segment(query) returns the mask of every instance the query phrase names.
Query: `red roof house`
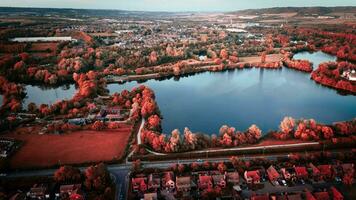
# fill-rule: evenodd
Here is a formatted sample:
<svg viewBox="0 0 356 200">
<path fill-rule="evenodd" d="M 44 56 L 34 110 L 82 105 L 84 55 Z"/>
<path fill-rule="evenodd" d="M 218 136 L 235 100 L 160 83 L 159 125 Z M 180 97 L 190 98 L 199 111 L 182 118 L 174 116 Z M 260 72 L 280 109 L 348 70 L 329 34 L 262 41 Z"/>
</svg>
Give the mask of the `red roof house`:
<svg viewBox="0 0 356 200">
<path fill-rule="evenodd" d="M 199 189 L 203 189 L 201 190 L 208 188 L 212 188 L 213 186 L 213 181 L 211 176 L 205 175 L 199 175 L 199 181 L 198 186 L 199 184 Z"/>
<path fill-rule="evenodd" d="M 277 180 L 280 176 L 276 169 L 271 165 L 267 170 L 267 174 L 269 178 L 270 181 L 273 182 Z"/>
<path fill-rule="evenodd" d="M 333 200 L 343 200 L 344 198 L 342 194 L 334 187 L 331 187 L 331 191 L 333 196 Z"/>
<path fill-rule="evenodd" d="M 306 167 L 294 167 L 296 174 L 297 177 L 300 178 L 308 178 L 308 173 Z"/>
<path fill-rule="evenodd" d="M 311 192 L 307 190 L 305 194 L 306 198 L 306 200 L 316 200 L 312 193 Z"/>
<path fill-rule="evenodd" d="M 260 181 L 260 174 L 258 170 L 253 170 L 255 171 L 245 171 L 244 176 L 245 179 L 247 183 L 259 183 Z"/>
<path fill-rule="evenodd" d="M 318 192 L 314 193 L 314 195 L 316 199 L 317 200 L 329 200 L 329 196 L 328 192 L 324 191 L 325 192 Z"/>
<path fill-rule="evenodd" d="M 331 176 L 332 178 L 332 166 L 330 165 L 319 165 L 318 168 L 320 170 L 320 174 L 324 177 L 330 178 Z"/>
<path fill-rule="evenodd" d="M 250 198 L 250 200 L 269 200 L 269 195 L 267 194 L 263 194 L 265 195 L 255 195 Z"/>
<path fill-rule="evenodd" d="M 162 187 L 168 190 L 168 189 L 170 190 L 175 189 L 175 183 L 173 177 L 174 179 L 174 176 L 173 172 L 169 171 L 171 172 L 165 172 L 162 180 Z"/>
<path fill-rule="evenodd" d="M 144 192 L 147 190 L 147 183 L 146 185 L 147 178 L 145 177 L 139 177 L 137 178 L 132 178 L 132 190 L 135 192 L 139 192 L 137 191 Z"/>
</svg>

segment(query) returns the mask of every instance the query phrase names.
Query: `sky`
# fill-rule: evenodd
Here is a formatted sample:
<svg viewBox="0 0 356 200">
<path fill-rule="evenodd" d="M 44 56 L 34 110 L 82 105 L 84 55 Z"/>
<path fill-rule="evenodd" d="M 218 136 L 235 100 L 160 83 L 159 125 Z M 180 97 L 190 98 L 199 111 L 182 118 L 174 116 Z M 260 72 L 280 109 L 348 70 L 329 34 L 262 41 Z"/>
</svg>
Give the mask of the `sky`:
<svg viewBox="0 0 356 200">
<path fill-rule="evenodd" d="M 138 11 L 199 11 L 203 12 L 224 11 L 234 11 L 238 10 L 256 8 L 279 7 L 294 6 L 298 7 L 305 6 L 356 6 L 356 0 L 0 0 L 0 6 L 13 7 L 36 7 L 59 8 L 72 8 L 105 9 L 133 10 Z"/>
</svg>

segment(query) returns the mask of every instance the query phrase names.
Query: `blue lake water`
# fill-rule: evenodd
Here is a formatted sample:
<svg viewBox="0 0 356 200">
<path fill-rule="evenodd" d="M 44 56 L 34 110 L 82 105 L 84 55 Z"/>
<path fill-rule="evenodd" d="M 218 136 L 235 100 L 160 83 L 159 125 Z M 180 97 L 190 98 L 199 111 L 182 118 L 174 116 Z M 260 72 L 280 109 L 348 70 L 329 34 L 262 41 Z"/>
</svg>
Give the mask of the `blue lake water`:
<svg viewBox="0 0 356 200">
<path fill-rule="evenodd" d="M 217 133 L 220 127 L 225 124 L 233 126 L 239 130 L 245 130 L 252 124 L 256 124 L 265 132 L 269 130 L 276 130 L 284 116 L 290 116 L 296 118 L 313 118 L 319 122 L 326 123 L 356 118 L 356 97 L 352 95 L 344 96 L 339 94 L 334 90 L 318 85 L 311 79 L 309 74 L 286 68 L 276 70 L 254 69 L 256 68 L 221 72 L 207 72 L 187 77 L 182 77 L 178 80 L 172 79 L 160 81 L 156 80 L 149 80 L 143 83 L 153 89 L 163 117 L 163 133 L 169 133 L 176 128 L 182 130 L 187 127 L 196 132 L 202 132 L 210 134 Z M 334 61 L 335 57 L 320 53 L 309 54 L 304 52 L 294 56 L 299 59 L 307 59 L 317 64 L 323 61 Z M 111 94 L 126 89 L 130 90 L 139 84 L 136 82 L 129 82 L 122 85 L 109 83 L 108 88 Z"/>
<path fill-rule="evenodd" d="M 300 52 L 294 55 L 293 58 L 296 59 L 306 59 L 313 63 L 313 68 L 316 69 L 319 65 L 320 63 L 328 61 L 336 61 L 336 56 L 333 56 L 325 53 L 321 51 L 317 51 L 319 52 L 312 52 L 314 53 L 306 52 Z"/>
<path fill-rule="evenodd" d="M 162 124 L 164 133 L 170 133 L 173 129 L 177 128 L 183 131 L 184 127 L 189 127 L 193 132 L 217 133 L 220 127 L 225 124 L 235 127 L 239 130 L 245 130 L 252 124 L 256 124 L 265 132 L 269 130 L 276 130 L 284 116 L 290 116 L 296 118 L 313 118 L 322 123 L 330 123 L 335 121 L 348 120 L 356 117 L 356 96 L 350 95 L 345 96 L 341 95 L 334 90 L 320 85 L 311 80 L 309 74 L 286 68 L 276 70 L 256 69 L 248 69 L 220 72 L 207 72 L 177 79 L 172 78 L 167 80 L 149 80 L 144 83 L 155 91 L 157 101 L 164 119 Z M 55 88 L 41 88 L 37 86 L 26 85 L 27 97 L 24 101 L 24 109 L 30 102 L 50 104 L 62 99 L 70 99 L 76 91 L 74 84 Z M 311 60 L 316 65 L 325 61 L 335 61 L 335 57 L 320 52 L 312 53 L 303 52 L 295 55 L 294 58 Z M 111 94 L 126 89 L 130 90 L 139 84 L 136 82 L 130 82 L 123 84 L 109 84 L 108 88 Z"/>
<path fill-rule="evenodd" d="M 73 84 L 69 85 L 65 85 L 60 87 L 52 88 L 42 88 L 38 86 L 26 85 L 26 87 L 25 87 L 27 95 L 24 101 L 23 105 L 25 109 L 27 109 L 27 105 L 32 102 L 36 103 L 39 107 L 40 104 L 52 104 L 59 100 L 67 99 L 71 99 L 74 94 L 75 94 L 76 90 L 75 86 L 76 85 Z"/>
</svg>

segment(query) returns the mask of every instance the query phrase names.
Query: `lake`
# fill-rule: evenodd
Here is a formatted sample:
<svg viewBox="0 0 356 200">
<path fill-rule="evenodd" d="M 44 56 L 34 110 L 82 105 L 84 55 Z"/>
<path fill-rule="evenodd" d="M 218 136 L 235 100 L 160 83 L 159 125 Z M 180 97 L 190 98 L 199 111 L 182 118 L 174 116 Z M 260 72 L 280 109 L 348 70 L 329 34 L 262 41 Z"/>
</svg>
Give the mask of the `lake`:
<svg viewBox="0 0 356 200">
<path fill-rule="evenodd" d="M 312 118 L 320 122 L 325 123 L 353 119 L 356 115 L 356 97 L 352 95 L 342 96 L 334 90 L 324 87 L 311 80 L 309 74 L 286 68 L 278 70 L 254 69 L 248 69 L 220 72 L 206 72 L 187 77 L 181 77 L 178 81 L 172 78 L 168 80 L 149 80 L 143 83 L 154 90 L 159 107 L 164 118 L 162 124 L 164 133 L 170 133 L 175 127 L 183 131 L 184 127 L 189 127 L 193 132 L 218 133 L 220 127 L 225 124 L 232 126 L 239 130 L 245 130 L 252 124 L 256 124 L 265 132 L 269 130 L 276 130 L 284 116 L 290 116 L 294 118 Z M 335 57 L 319 52 L 311 54 L 303 52 L 295 55 L 296 59 L 306 59 L 316 64 L 327 61 L 335 61 Z M 109 84 L 108 88 L 111 94 L 125 89 L 129 90 L 138 85 L 137 81 L 123 84 Z"/>
<path fill-rule="evenodd" d="M 27 105 L 32 102 L 36 103 L 39 107 L 40 104 L 52 104 L 59 100 L 67 99 L 71 99 L 75 93 L 76 89 L 74 84 L 69 84 L 71 85 L 65 85 L 60 87 L 50 88 L 46 88 L 37 86 L 27 85 L 25 87 L 27 95 L 23 103 L 24 108 L 27 109 Z"/>
</svg>

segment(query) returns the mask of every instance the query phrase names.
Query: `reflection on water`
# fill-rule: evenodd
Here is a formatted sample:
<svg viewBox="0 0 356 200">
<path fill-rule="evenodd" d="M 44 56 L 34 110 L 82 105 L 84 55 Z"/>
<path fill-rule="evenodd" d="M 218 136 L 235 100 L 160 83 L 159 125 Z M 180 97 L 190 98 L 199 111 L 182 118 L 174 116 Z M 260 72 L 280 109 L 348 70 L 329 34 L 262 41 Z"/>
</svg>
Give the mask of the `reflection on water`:
<svg viewBox="0 0 356 200">
<path fill-rule="evenodd" d="M 24 107 L 25 109 L 27 105 L 32 102 L 36 103 L 37 105 L 44 104 L 52 104 L 59 100 L 67 99 L 71 99 L 74 94 L 75 94 L 76 90 L 75 86 L 76 85 L 73 84 L 69 85 L 65 85 L 60 87 L 54 88 L 45 88 L 37 86 L 28 85 L 25 87 L 27 95 L 27 96 L 24 100 Z"/>
<path fill-rule="evenodd" d="M 316 69 L 319 65 L 320 63 L 330 61 L 336 61 L 337 58 L 336 57 L 322 52 L 323 51 L 320 51 L 312 53 L 308 52 L 302 52 L 298 53 L 293 56 L 294 59 L 304 59 L 308 60 L 313 63 L 313 68 Z"/>
<path fill-rule="evenodd" d="M 329 123 L 335 121 L 351 119 L 356 116 L 355 96 L 341 96 L 335 91 L 314 83 L 309 77 L 309 74 L 300 72 L 286 68 L 279 70 L 247 69 L 214 73 L 207 72 L 193 76 L 180 78 L 178 82 L 172 79 L 162 81 L 150 80 L 143 84 L 150 86 L 155 92 L 156 98 L 164 118 L 163 123 L 163 128 L 165 133 L 171 132 L 174 128 L 178 128 L 182 131 L 186 126 L 193 130 L 208 133 L 217 133 L 221 125 L 226 124 L 233 126 L 240 130 L 244 130 L 254 123 L 258 125 L 264 131 L 272 129 L 277 129 L 280 122 L 284 116 L 291 116 L 295 118 L 313 118 L 320 122 Z M 135 86 L 137 86 L 137 82 L 130 82 L 123 85 L 115 84 L 107 85 L 111 93 L 118 92 L 124 89 L 131 89 Z"/>
</svg>

